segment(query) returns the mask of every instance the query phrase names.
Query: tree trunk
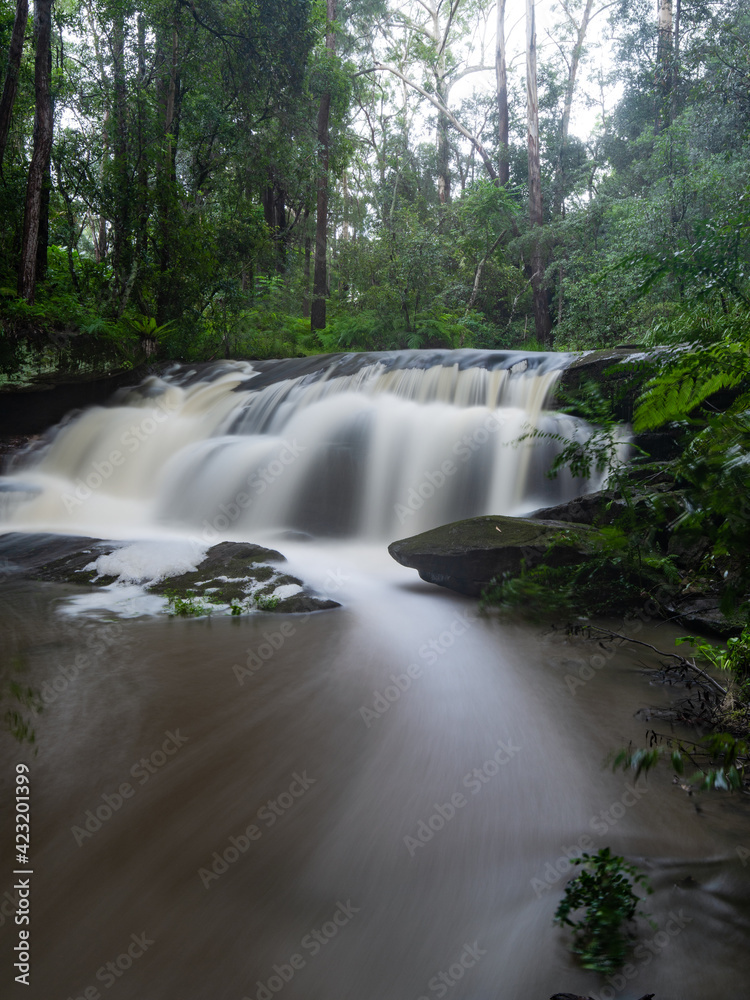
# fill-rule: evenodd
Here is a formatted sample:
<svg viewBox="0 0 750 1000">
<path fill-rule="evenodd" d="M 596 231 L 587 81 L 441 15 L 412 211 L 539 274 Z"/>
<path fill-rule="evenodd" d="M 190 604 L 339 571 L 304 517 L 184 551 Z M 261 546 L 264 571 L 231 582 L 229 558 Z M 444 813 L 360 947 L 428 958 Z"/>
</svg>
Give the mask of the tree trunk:
<svg viewBox="0 0 750 1000">
<path fill-rule="evenodd" d="M 310 288 L 311 266 L 311 239 L 308 228 L 309 216 L 310 209 L 306 206 L 304 212 L 303 222 L 304 234 L 304 251 L 303 284 L 302 315 L 305 319 L 310 317 Z"/>
<path fill-rule="evenodd" d="M 448 137 L 449 119 L 446 113 L 439 111 L 437 119 L 437 169 L 438 195 L 440 204 L 448 204 L 451 199 L 450 153 L 450 147 Z M 433 20 L 432 35 L 436 46 L 440 46 L 436 65 L 434 69 L 435 81 L 435 91 L 440 104 L 447 109 L 449 93 L 445 52 L 445 43 L 447 39 L 447 35 L 441 40 L 442 33 L 439 18 L 440 4 L 436 2 L 431 11 Z"/>
<path fill-rule="evenodd" d="M 13 108 L 17 91 L 18 83 L 26 26 L 28 18 L 28 0 L 17 0 L 16 14 L 12 32 L 5 79 L 2 97 L 0 101 L 0 174 L 2 170 L 2 164 L 11 122 Z"/>
<path fill-rule="evenodd" d="M 146 23 L 144 15 L 139 14 L 137 18 L 137 55 L 138 61 L 137 106 L 138 121 L 137 128 L 137 143 L 138 181 L 135 201 L 137 219 L 136 242 L 136 257 L 140 260 L 144 259 L 147 251 L 148 197 L 148 167 L 146 153 Z"/>
<path fill-rule="evenodd" d="M 113 21 L 111 39 L 113 86 L 113 110 L 114 132 L 112 171 L 114 195 L 114 211 L 112 221 L 112 263 L 114 274 L 114 296 L 120 303 L 128 283 L 131 267 L 130 238 L 130 191 L 128 165 L 127 103 L 125 69 L 125 30 L 124 15 L 118 12 Z M 118 314 L 122 310 L 118 305 Z"/>
<path fill-rule="evenodd" d="M 555 180 L 553 185 L 554 199 L 552 210 L 554 216 L 562 215 L 564 207 L 564 188 L 565 184 L 564 163 L 564 157 L 567 144 L 572 106 L 581 54 L 587 32 L 593 6 L 593 0 L 587 0 L 580 25 L 577 28 L 577 37 L 571 56 L 565 94 L 565 99 L 555 173 Z"/>
<path fill-rule="evenodd" d="M 449 123 L 472 144 L 481 157 L 486 170 L 492 180 L 496 181 L 498 176 L 493 163 L 491 159 L 478 138 L 470 133 L 438 99 L 418 84 L 406 77 L 397 67 L 387 64 L 376 62 L 372 69 L 377 72 L 386 71 L 399 78 L 407 86 L 423 96 L 430 104 L 445 115 Z"/>
<path fill-rule="evenodd" d="M 342 232 L 342 242 L 349 242 L 349 196 L 347 170 L 344 170 L 342 181 L 343 209 Z"/>
<path fill-rule="evenodd" d="M 673 15 L 672 0 L 659 0 L 658 15 L 658 33 L 656 79 L 657 91 L 657 113 L 655 126 L 657 133 L 669 124 L 673 69 Z"/>
<path fill-rule="evenodd" d="M 498 113 L 498 137 L 499 143 L 498 166 L 498 179 L 500 184 L 504 186 L 509 183 L 509 116 L 506 56 L 505 13 L 506 0 L 497 0 L 496 73 L 496 82 Z"/>
<path fill-rule="evenodd" d="M 104 65 L 94 13 L 90 5 L 87 5 L 87 17 L 97 65 L 99 70 L 99 85 L 103 94 L 108 95 L 108 80 Z M 92 237 L 94 244 L 95 259 L 98 264 L 107 256 L 107 221 L 104 215 L 100 214 L 97 223 L 91 222 Z M 110 160 L 109 151 L 109 124 L 110 112 L 108 104 L 105 104 L 103 128 L 102 133 L 102 158 L 101 173 L 104 178 L 108 177 Z"/>
<path fill-rule="evenodd" d="M 532 230 L 540 228 L 543 222 L 539 136 L 537 82 L 536 35 L 534 0 L 526 0 L 527 37 L 527 112 L 528 134 L 529 213 Z M 545 348 L 551 347 L 551 322 L 544 279 L 543 255 L 539 236 L 532 233 L 533 241 L 531 260 L 531 278 L 536 337 Z"/>
<path fill-rule="evenodd" d="M 34 29 L 36 42 L 35 61 L 35 108 L 33 152 L 28 174 L 22 245 L 18 281 L 18 292 L 28 303 L 33 303 L 36 287 L 37 259 L 40 225 L 43 208 L 43 194 L 44 180 L 48 173 L 52 144 L 54 123 L 50 83 L 51 79 L 51 22 L 52 0 L 35 0 Z"/>
<path fill-rule="evenodd" d="M 176 104 L 179 85 L 178 80 L 179 36 L 175 25 L 172 30 L 171 56 L 168 77 L 162 84 L 162 95 L 164 119 L 163 145 L 157 185 L 159 204 L 159 275 L 157 299 L 157 321 L 160 325 L 172 318 L 173 287 L 170 272 L 173 257 L 172 244 L 175 221 L 175 200 Z"/>
<path fill-rule="evenodd" d="M 329 126 L 331 99 L 331 94 L 329 89 L 321 96 L 317 119 L 318 154 L 317 209 L 313 293 L 311 308 L 311 327 L 313 331 L 323 329 L 326 323 L 327 271 L 328 183 L 329 153 Z M 327 0 L 327 24 L 326 47 L 329 58 L 335 54 L 334 22 L 336 15 L 336 0 Z"/>
<path fill-rule="evenodd" d="M 275 248 L 276 271 L 282 275 L 286 269 L 286 230 L 287 226 L 286 215 L 285 191 L 275 178 L 273 168 L 269 166 L 267 173 L 267 185 L 261 194 L 261 201 L 264 212 L 264 220 L 272 234 Z"/>
<path fill-rule="evenodd" d="M 673 60 L 673 65 L 671 97 L 671 119 L 674 120 L 677 115 L 677 102 L 679 98 L 681 70 L 681 55 L 680 51 L 681 41 L 681 0 L 676 0 L 675 6 L 674 23 Z"/>
<path fill-rule="evenodd" d="M 437 121 L 437 157 L 438 195 L 440 204 L 449 204 L 451 199 L 450 148 L 448 136 L 449 120 L 445 113 L 439 111 Z M 448 94 L 447 89 L 440 80 L 437 90 L 438 98 L 443 105 L 447 105 Z"/>
</svg>

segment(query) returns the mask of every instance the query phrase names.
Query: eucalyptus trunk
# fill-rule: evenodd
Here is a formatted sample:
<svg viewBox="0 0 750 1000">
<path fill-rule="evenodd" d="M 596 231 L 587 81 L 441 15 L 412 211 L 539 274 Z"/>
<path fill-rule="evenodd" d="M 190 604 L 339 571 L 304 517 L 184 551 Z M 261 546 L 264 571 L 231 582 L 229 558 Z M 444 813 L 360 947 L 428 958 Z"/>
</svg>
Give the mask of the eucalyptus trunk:
<svg viewBox="0 0 750 1000">
<path fill-rule="evenodd" d="M 543 210 L 541 184 L 537 81 L 536 35 L 534 0 L 527 0 L 526 7 L 527 35 L 527 133 L 528 155 L 529 213 L 532 230 L 531 279 L 536 336 L 542 346 L 550 347 L 552 339 L 548 298 L 544 280 L 544 266 L 542 248 L 538 231 L 543 225 Z"/>
<path fill-rule="evenodd" d="M 565 162 L 565 155 L 568 139 L 571 114 L 580 59 L 590 20 L 593 6 L 593 0 L 587 0 L 581 22 L 577 29 L 576 39 L 569 64 L 568 78 L 566 86 L 563 112 L 555 171 L 555 178 L 553 186 L 553 200 L 552 213 L 556 216 L 564 214 Z"/>
<path fill-rule="evenodd" d="M 500 184 L 504 186 L 509 183 L 509 119 L 505 24 L 505 14 L 506 0 L 497 0 L 496 65 L 496 84 L 498 115 L 498 179 Z"/>
<path fill-rule="evenodd" d="M 671 94 L 673 81 L 674 53 L 673 14 L 672 0 L 659 0 L 658 19 L 657 68 L 656 72 L 657 90 L 657 102 L 656 131 L 660 132 L 670 124 Z"/>
</svg>

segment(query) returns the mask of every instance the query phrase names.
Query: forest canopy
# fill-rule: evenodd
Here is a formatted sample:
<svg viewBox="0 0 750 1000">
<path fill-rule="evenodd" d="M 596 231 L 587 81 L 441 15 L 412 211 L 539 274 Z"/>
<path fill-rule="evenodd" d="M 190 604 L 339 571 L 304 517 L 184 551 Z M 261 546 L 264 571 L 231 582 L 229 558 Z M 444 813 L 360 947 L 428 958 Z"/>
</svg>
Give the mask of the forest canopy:
<svg viewBox="0 0 750 1000">
<path fill-rule="evenodd" d="M 448 347 L 579 349 L 633 343 L 715 342 L 727 334 L 746 339 L 750 306 L 750 5 L 747 0 L 559 1 L 542 6 L 463 0 L 225 0 L 35 0 L 0 0 L 0 46 L 4 75 L 0 120 L 0 363 L 10 377 L 51 345 L 129 365 L 145 358 L 269 357 L 342 350 Z"/>
</svg>

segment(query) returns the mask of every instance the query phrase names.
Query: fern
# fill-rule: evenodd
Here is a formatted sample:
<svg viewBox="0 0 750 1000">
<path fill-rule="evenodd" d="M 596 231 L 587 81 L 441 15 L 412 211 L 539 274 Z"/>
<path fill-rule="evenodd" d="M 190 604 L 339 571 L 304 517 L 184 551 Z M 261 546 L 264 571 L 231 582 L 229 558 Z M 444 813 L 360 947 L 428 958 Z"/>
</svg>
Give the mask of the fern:
<svg viewBox="0 0 750 1000">
<path fill-rule="evenodd" d="M 634 430 L 638 432 L 655 429 L 667 423 L 686 419 L 693 411 L 715 393 L 723 389 L 733 389 L 742 384 L 750 373 L 747 354 L 738 344 L 724 344 L 709 351 L 697 350 L 681 358 L 679 363 L 651 380 L 639 400 L 634 419 Z"/>
</svg>

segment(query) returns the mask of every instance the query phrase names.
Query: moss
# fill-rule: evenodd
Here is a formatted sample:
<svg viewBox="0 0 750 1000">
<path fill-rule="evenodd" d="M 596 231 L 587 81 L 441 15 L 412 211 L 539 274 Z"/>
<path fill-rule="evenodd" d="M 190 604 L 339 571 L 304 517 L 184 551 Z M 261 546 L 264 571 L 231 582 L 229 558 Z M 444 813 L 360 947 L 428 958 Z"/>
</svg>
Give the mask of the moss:
<svg viewBox="0 0 750 1000">
<path fill-rule="evenodd" d="M 475 518 L 451 523 L 396 542 L 392 543 L 404 557 L 425 551 L 433 555 L 447 557 L 461 556 L 471 549 L 496 549 L 545 545 L 569 536 L 572 544 L 579 545 L 589 537 L 594 545 L 595 533 L 588 526 L 496 515 Z"/>
</svg>

